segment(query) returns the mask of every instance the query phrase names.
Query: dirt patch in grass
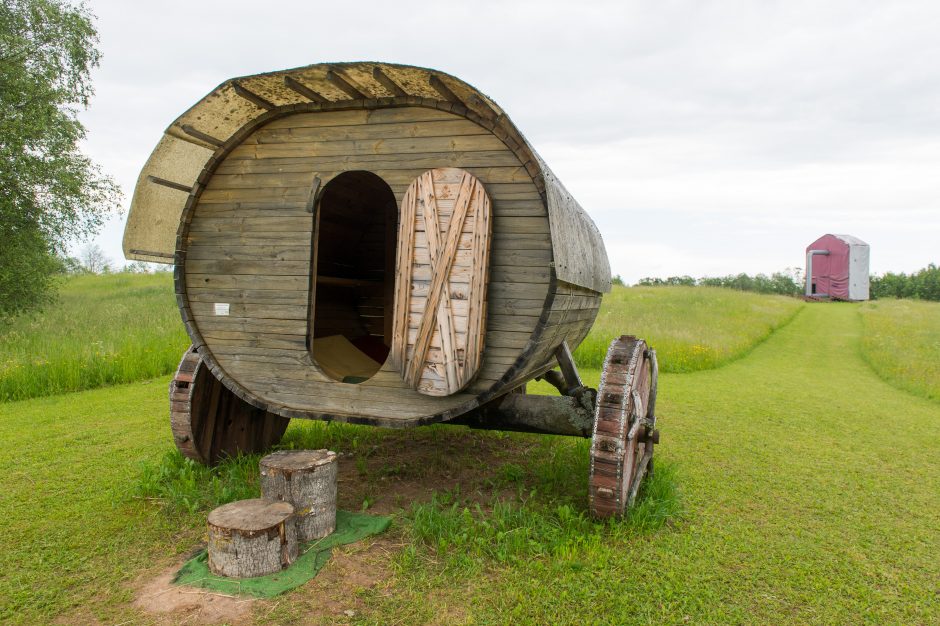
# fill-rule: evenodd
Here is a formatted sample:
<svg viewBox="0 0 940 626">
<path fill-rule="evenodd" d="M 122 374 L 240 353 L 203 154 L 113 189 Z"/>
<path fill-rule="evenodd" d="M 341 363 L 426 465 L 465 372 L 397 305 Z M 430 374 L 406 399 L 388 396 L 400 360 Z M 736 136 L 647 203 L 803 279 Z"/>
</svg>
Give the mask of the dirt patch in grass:
<svg viewBox="0 0 940 626">
<path fill-rule="evenodd" d="M 334 549 L 329 562 L 313 580 L 295 590 L 277 598 L 266 600 L 215 593 L 197 588 L 175 585 L 172 581 L 183 562 L 177 562 L 153 578 L 141 581 L 137 586 L 132 607 L 157 624 L 242 624 L 300 619 L 303 624 L 349 619 L 362 613 L 366 596 L 376 593 L 384 593 L 391 576 L 391 560 L 402 545 L 395 536 L 383 536 Z M 73 623 L 74 614 L 65 623 Z"/>
<path fill-rule="evenodd" d="M 393 537 L 383 536 L 334 549 L 329 562 L 314 579 L 302 587 L 280 598 L 265 602 L 255 607 L 255 617 L 260 621 L 313 623 L 343 621 L 350 620 L 362 614 L 368 598 L 376 594 L 386 595 L 391 582 L 391 561 L 394 555 L 403 545 Z"/>
<path fill-rule="evenodd" d="M 507 464 L 516 463 L 537 446 L 537 440 L 526 436 L 501 436 L 460 428 L 437 428 L 387 432 L 381 439 L 341 453 L 339 460 L 338 507 L 345 510 L 364 510 L 371 514 L 396 514 L 416 503 L 428 502 L 436 492 L 451 491 L 466 501 L 475 501 L 486 507 L 494 498 L 511 497 L 511 485 L 501 478 L 500 468 Z M 262 600 L 230 596 L 171 584 L 181 562 L 135 585 L 133 608 L 144 613 L 159 624 L 238 624 L 270 621 L 299 620 L 303 623 L 345 621 L 363 613 L 371 596 L 389 594 L 392 559 L 404 545 L 394 529 L 384 535 L 334 549 L 331 559 L 319 574 L 307 584 L 278 598 Z"/>
<path fill-rule="evenodd" d="M 517 463 L 539 445 L 533 438 L 522 436 L 493 437 L 489 434 L 456 427 L 444 427 L 430 433 L 407 431 L 393 433 L 365 450 L 341 455 L 339 461 L 338 506 L 346 510 L 365 510 L 370 513 L 388 514 L 409 508 L 411 504 L 429 501 L 434 493 L 444 491 L 458 492 L 463 499 L 485 504 L 510 492 L 500 474 L 500 467 L 510 463 Z"/>
<path fill-rule="evenodd" d="M 155 619 L 157 624 L 244 624 L 251 620 L 253 606 L 261 601 L 250 598 L 226 595 L 195 588 L 175 585 L 171 582 L 183 563 L 179 562 L 162 572 L 154 579 L 144 583 L 135 594 L 134 607 Z"/>
</svg>

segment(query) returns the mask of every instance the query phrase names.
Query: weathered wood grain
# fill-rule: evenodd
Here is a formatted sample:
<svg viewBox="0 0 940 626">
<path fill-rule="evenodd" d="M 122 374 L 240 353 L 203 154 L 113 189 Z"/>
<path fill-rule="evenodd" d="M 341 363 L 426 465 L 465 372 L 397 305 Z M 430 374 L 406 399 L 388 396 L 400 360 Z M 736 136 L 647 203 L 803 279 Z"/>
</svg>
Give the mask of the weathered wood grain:
<svg viewBox="0 0 940 626">
<path fill-rule="evenodd" d="M 215 509 L 208 515 L 208 567 L 214 574 L 232 578 L 249 578 L 276 573 L 286 568 L 297 558 L 299 549 L 296 529 L 293 520 L 294 508 L 290 503 L 261 499 L 253 499 L 232 502 Z"/>
<path fill-rule="evenodd" d="M 400 223 L 400 240 L 409 242 L 410 247 L 399 255 L 408 273 L 400 272 L 398 279 L 402 282 L 427 281 L 427 292 L 419 293 L 409 287 L 405 298 L 396 302 L 396 306 L 409 312 L 396 315 L 399 326 L 396 336 L 403 342 L 396 349 L 396 361 L 402 362 L 402 375 L 407 384 L 420 392 L 432 395 L 450 395 L 463 388 L 476 373 L 482 346 L 484 316 L 480 311 L 486 300 L 484 279 L 476 278 L 477 289 L 467 289 L 467 297 L 457 300 L 467 304 L 467 314 L 455 316 L 451 301 L 451 290 L 454 282 L 470 285 L 475 276 L 485 276 L 487 271 L 491 203 L 480 182 L 467 172 L 452 167 L 427 171 L 414 182 L 406 193 L 407 206 L 402 210 L 409 220 Z M 438 346 L 443 357 L 439 363 L 426 358 L 432 345 Z M 459 249 L 464 231 L 470 247 L 463 255 Z M 423 233 L 424 247 L 413 246 L 418 232 Z M 407 327 L 407 340 L 402 336 Z M 447 203 L 448 211 L 440 210 Z M 468 327 L 472 320 L 476 328 Z M 411 328 L 416 332 L 411 340 Z"/>
<path fill-rule="evenodd" d="M 285 450 L 272 453 L 262 458 L 259 463 L 261 492 L 265 499 L 290 503 L 294 509 L 293 521 L 297 529 L 298 541 L 305 542 L 321 539 L 335 531 L 338 459 L 336 452 L 322 450 Z"/>
<path fill-rule="evenodd" d="M 574 346 L 587 322 L 575 319 L 567 293 L 553 293 L 551 237 L 543 200 L 528 168 L 499 137 L 453 113 L 421 107 L 312 112 L 282 117 L 262 127 L 222 158 L 197 195 L 182 239 L 185 268 L 178 283 L 181 296 L 189 305 L 190 326 L 207 345 L 206 350 L 238 389 L 281 415 L 320 417 L 396 425 L 455 414 L 504 387 L 509 381 L 549 365 L 552 348 L 565 338 Z M 300 341 L 309 313 L 311 258 L 314 224 L 306 210 L 314 176 L 325 186 L 344 171 L 370 170 L 388 183 L 404 212 L 408 184 L 428 169 L 456 166 L 478 178 L 491 197 L 488 275 L 482 278 L 459 268 L 444 283 L 453 322 L 486 325 L 479 338 L 456 330 L 451 342 L 478 341 L 487 348 L 478 355 L 478 372 L 467 391 L 447 397 L 427 397 L 407 387 L 391 360 L 368 381 L 357 386 L 334 382 L 320 372 Z M 396 283 L 395 300 L 405 293 L 415 301 L 394 318 L 402 324 L 392 330 L 392 342 L 416 340 L 421 310 L 432 287 L 431 264 L 418 262 L 413 279 Z M 435 385 L 451 376 L 436 326 L 426 353 L 428 379 Z M 455 265 L 473 264 L 481 253 L 472 226 L 461 229 L 453 250 Z M 432 258 L 423 216 L 418 213 L 409 260 Z M 444 195 L 438 202 L 438 220 L 447 224 L 453 216 L 455 198 Z M 469 301 L 482 281 L 486 291 L 485 306 L 470 307 Z M 381 319 L 379 303 L 365 305 L 365 318 Z M 214 316 L 215 302 L 230 303 L 230 316 Z M 543 328 L 551 314 L 563 325 L 559 330 Z M 330 325 L 339 313 L 329 313 L 322 323 Z M 586 309 L 600 301 L 584 299 Z M 402 263 L 400 239 L 396 263 Z M 356 228 L 355 221 L 337 228 Z"/>
</svg>

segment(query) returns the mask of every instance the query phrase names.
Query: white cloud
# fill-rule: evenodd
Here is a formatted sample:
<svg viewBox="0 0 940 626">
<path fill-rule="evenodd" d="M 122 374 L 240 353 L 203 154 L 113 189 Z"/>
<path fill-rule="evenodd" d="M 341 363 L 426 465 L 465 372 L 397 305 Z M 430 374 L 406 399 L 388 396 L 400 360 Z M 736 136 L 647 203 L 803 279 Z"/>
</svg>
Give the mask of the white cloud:
<svg viewBox="0 0 940 626">
<path fill-rule="evenodd" d="M 273 12 L 249 2 L 167 2 L 147 4 L 100 0 L 94 3 L 105 61 L 94 77 L 98 96 L 84 118 L 90 131 L 86 150 L 122 184 L 129 200 L 140 169 L 167 124 L 221 81 L 235 76 L 325 61 L 376 59 L 435 67 L 475 84 L 501 104 L 599 225 L 607 241 L 613 269 L 630 279 L 659 274 L 720 274 L 777 270 L 802 263 L 803 247 L 824 232 L 847 232 L 871 242 L 873 269 L 911 271 L 939 258 L 940 216 L 940 75 L 935 66 L 940 54 L 940 4 L 928 1 L 744 2 L 476 2 L 281 2 Z M 98 239 L 112 257 L 120 258 L 121 221 L 114 220 Z"/>
</svg>

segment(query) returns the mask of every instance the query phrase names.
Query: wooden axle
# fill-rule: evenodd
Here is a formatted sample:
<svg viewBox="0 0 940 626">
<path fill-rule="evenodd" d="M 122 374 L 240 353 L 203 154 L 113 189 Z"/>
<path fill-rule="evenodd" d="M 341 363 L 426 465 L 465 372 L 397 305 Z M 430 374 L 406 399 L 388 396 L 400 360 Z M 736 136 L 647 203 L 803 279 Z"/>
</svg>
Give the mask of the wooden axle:
<svg viewBox="0 0 940 626">
<path fill-rule="evenodd" d="M 463 425 L 477 429 L 512 431 L 587 437 L 591 436 L 593 421 L 594 407 L 584 404 L 581 399 L 569 396 L 540 396 L 511 393 L 504 396 L 499 400 L 471 413 L 445 423 Z"/>
</svg>

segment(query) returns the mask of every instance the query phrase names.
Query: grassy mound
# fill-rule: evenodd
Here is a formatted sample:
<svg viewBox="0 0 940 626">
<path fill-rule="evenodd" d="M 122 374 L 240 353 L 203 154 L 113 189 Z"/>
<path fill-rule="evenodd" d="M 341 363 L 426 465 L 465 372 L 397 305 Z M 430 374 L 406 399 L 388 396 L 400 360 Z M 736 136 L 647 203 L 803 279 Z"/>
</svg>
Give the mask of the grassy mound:
<svg viewBox="0 0 940 626">
<path fill-rule="evenodd" d="M 79 276 L 68 279 L 56 303 L 37 316 L 18 318 L 10 327 L 0 327 L 0 402 L 23 399 L 148 379 L 174 371 L 189 343 L 173 295 L 172 274 L 136 274 L 122 273 L 102 276 Z"/>
<path fill-rule="evenodd" d="M 909 300 L 879 300 L 866 303 L 861 308 L 863 331 L 861 349 L 863 357 L 880 376 L 903 389 L 934 399 L 940 399 L 940 303 Z"/>
<path fill-rule="evenodd" d="M 175 301 L 170 273 L 152 275 L 122 274 L 71 277 L 62 290 L 59 302 L 38 316 L 18 319 L 12 326 L 0 329 L 0 403 L 147 379 L 172 372 L 189 344 Z M 714 288 L 659 287 L 655 288 L 616 288 L 606 296 L 594 328 L 575 354 L 582 369 L 599 369 L 611 339 L 624 333 L 648 338 L 658 351 L 662 371 L 687 372 L 715 367 L 741 356 L 775 330 L 789 321 L 803 305 L 799 300 Z"/>
<path fill-rule="evenodd" d="M 665 372 L 688 372 L 713 368 L 742 356 L 777 329 L 790 321 L 803 305 L 801 300 L 780 296 L 770 296 L 727 289 L 703 287 L 637 287 L 627 288 L 615 286 L 612 292 L 606 295 L 594 326 L 575 354 L 578 364 L 588 369 L 600 369 L 611 339 L 624 334 L 632 334 L 646 339 L 658 352 L 660 369 Z"/>
</svg>

